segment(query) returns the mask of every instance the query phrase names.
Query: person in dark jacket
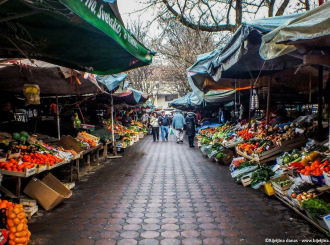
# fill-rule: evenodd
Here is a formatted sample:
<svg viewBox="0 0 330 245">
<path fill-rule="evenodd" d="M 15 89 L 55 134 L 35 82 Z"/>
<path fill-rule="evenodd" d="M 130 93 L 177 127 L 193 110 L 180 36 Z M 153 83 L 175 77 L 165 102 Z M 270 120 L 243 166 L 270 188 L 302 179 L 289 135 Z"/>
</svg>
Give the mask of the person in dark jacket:
<svg viewBox="0 0 330 245">
<path fill-rule="evenodd" d="M 124 126 L 128 128 L 131 126 L 132 118 L 129 114 L 129 111 L 126 111 L 121 120 L 123 125 Z"/>
<path fill-rule="evenodd" d="M 161 133 L 162 141 L 168 141 L 168 138 L 169 126 L 171 123 L 169 117 L 168 119 L 168 115 L 165 114 L 165 111 L 162 111 L 161 115 L 158 119 L 159 126 L 161 127 Z"/>
<path fill-rule="evenodd" d="M 219 109 L 219 123 L 222 124 L 227 123 L 225 122 L 231 121 L 231 115 L 229 111 L 222 106 L 220 106 Z"/>
<path fill-rule="evenodd" d="M 195 113 L 190 110 L 189 111 L 185 119 L 186 123 L 186 133 L 188 137 L 189 141 L 189 146 L 191 147 L 195 147 L 193 143 L 194 143 L 194 139 L 196 132 L 196 125 L 198 125 L 198 124 Z"/>
<path fill-rule="evenodd" d="M 272 124 L 272 127 L 276 126 L 277 124 L 286 123 L 289 121 L 287 114 L 287 113 L 286 109 L 282 106 L 275 111 L 276 117 Z"/>
</svg>

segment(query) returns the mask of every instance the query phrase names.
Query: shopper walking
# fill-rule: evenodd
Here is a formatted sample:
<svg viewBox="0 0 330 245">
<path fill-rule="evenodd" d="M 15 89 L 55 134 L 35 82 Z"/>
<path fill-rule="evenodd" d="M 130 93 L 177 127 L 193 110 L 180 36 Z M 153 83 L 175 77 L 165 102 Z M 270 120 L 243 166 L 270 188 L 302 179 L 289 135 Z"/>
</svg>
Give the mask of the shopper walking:
<svg viewBox="0 0 330 245">
<path fill-rule="evenodd" d="M 152 127 L 153 141 L 155 142 L 156 140 L 159 141 L 159 130 L 158 115 L 155 111 L 152 115 L 152 116 L 150 120 L 150 124 Z"/>
<path fill-rule="evenodd" d="M 183 143 L 183 129 L 185 124 L 185 120 L 179 109 L 176 114 L 173 118 L 173 120 L 172 125 L 175 130 L 176 140 L 177 143 Z"/>
<path fill-rule="evenodd" d="M 159 126 L 160 124 L 161 132 L 162 141 L 168 141 L 168 136 L 169 130 L 170 120 L 168 116 L 168 115 L 165 114 L 165 111 L 162 111 L 162 113 L 158 120 Z"/>
<path fill-rule="evenodd" d="M 186 123 L 186 133 L 188 137 L 189 141 L 189 146 L 191 147 L 195 147 L 194 144 L 194 139 L 196 132 L 196 126 L 198 125 L 195 113 L 191 110 L 190 109 L 185 119 Z"/>
</svg>

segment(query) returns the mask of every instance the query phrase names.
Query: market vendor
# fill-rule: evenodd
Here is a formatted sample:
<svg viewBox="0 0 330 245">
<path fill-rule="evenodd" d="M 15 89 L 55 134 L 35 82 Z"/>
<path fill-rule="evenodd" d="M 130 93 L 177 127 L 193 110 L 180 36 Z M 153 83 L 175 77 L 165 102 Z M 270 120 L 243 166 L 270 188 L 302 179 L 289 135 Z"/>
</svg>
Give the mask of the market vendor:
<svg viewBox="0 0 330 245">
<path fill-rule="evenodd" d="M 283 123 L 287 123 L 289 119 L 288 118 L 286 109 L 282 106 L 275 111 L 276 117 L 272 123 L 272 127 L 274 127 L 276 125 Z"/>
<path fill-rule="evenodd" d="M 10 102 L 8 101 L 4 101 L 1 103 L 0 116 L 0 123 L 9 122 L 15 120 L 14 113 L 12 111 L 12 106 Z"/>
<path fill-rule="evenodd" d="M 129 113 L 129 111 L 126 111 L 121 120 L 123 125 L 123 126 L 127 127 L 127 128 L 131 126 L 132 118 Z"/>
<path fill-rule="evenodd" d="M 219 123 L 225 123 L 229 121 L 231 121 L 231 116 L 229 111 L 222 106 L 220 106 L 219 109 L 219 115 L 218 113 L 219 118 L 217 119 L 219 119 Z"/>
</svg>

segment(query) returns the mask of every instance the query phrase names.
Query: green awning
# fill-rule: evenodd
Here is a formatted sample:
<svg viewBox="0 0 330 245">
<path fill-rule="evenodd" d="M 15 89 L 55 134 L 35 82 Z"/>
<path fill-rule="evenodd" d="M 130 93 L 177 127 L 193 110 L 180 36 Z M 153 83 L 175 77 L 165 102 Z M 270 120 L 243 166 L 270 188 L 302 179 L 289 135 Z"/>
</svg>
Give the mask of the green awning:
<svg viewBox="0 0 330 245">
<path fill-rule="evenodd" d="M 125 28 L 115 16 L 109 4 L 101 0 L 89 0 L 85 1 L 77 0 L 58 0 L 48 1 L 31 0 L 27 1 L 15 0 L 0 2 L 0 58 L 26 58 L 42 60 L 47 62 L 74 69 L 102 75 L 114 74 L 131 69 L 151 64 L 154 53 L 147 49 L 134 38 Z"/>
</svg>

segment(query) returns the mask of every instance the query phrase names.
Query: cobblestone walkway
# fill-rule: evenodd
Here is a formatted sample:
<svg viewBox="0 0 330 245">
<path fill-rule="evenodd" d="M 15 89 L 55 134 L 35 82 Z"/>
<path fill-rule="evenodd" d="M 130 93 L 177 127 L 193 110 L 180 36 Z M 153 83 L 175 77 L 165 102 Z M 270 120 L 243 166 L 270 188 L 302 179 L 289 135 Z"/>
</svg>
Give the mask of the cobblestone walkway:
<svg viewBox="0 0 330 245">
<path fill-rule="evenodd" d="M 77 183 L 71 198 L 60 206 L 48 212 L 44 212 L 42 216 L 33 219 L 29 226 L 32 233 L 32 245 L 38 245 L 103 245 L 158 244 L 167 245 L 186 244 L 190 245 L 197 244 L 249 244 L 253 245 L 264 244 L 266 238 L 290 239 L 320 238 L 325 237 L 317 231 L 276 199 L 267 197 L 259 191 L 235 183 L 230 176 L 228 167 L 209 162 L 202 155 L 199 149 L 192 149 L 187 146 L 187 141 L 182 145 L 177 145 L 172 137 L 171 142 L 152 142 L 152 138 L 148 136 L 127 150 L 122 159 L 106 163 L 94 173 Z"/>
</svg>

